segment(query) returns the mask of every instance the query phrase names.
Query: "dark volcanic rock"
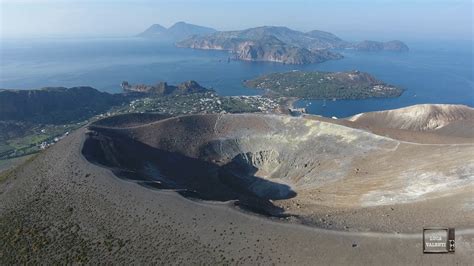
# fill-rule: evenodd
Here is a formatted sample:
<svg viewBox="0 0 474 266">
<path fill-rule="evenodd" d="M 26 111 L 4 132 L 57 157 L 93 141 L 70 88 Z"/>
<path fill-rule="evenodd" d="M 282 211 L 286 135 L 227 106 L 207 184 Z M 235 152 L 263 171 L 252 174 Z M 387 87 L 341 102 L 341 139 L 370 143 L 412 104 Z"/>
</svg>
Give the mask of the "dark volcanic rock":
<svg viewBox="0 0 474 266">
<path fill-rule="evenodd" d="M 191 80 L 179 84 L 176 86 L 170 85 L 165 82 L 161 82 L 155 85 L 137 84 L 139 85 L 130 85 L 127 81 L 122 82 L 122 87 L 125 93 L 144 93 L 153 95 L 157 96 L 170 95 L 180 95 L 194 93 L 198 93 L 207 92 L 212 90 L 205 88 L 199 85 L 196 81 Z"/>
</svg>

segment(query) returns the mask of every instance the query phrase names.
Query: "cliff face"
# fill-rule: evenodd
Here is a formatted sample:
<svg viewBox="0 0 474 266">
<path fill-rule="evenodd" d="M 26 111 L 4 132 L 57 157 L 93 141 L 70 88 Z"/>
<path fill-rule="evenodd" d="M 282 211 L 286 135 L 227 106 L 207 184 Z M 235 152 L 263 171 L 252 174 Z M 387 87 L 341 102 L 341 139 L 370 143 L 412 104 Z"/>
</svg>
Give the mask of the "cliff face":
<svg viewBox="0 0 474 266">
<path fill-rule="evenodd" d="M 297 31 L 284 27 L 265 26 L 238 31 L 225 31 L 199 36 L 194 36 L 188 39 L 175 43 L 178 47 L 198 49 L 221 50 L 228 50 L 235 54 L 237 59 L 252 61 L 265 61 L 278 62 L 290 64 L 298 64 L 319 63 L 328 60 L 343 58 L 342 56 L 334 52 L 329 52 L 328 49 L 354 49 L 360 51 L 408 51 L 408 47 L 403 43 L 399 41 L 392 41 L 383 43 L 374 41 L 366 41 L 359 43 L 351 43 L 343 40 L 331 33 L 316 30 L 305 33 Z"/>
<path fill-rule="evenodd" d="M 111 106 L 120 104 L 124 102 L 125 97 L 98 91 L 90 87 L 80 87 L 66 88 L 60 87 L 58 88 L 45 88 L 38 90 L 6 90 L 0 91 L 0 120 L 16 120 L 40 123 L 44 123 L 59 124 L 72 121 L 78 121 L 108 110 Z"/>
<path fill-rule="evenodd" d="M 342 58 L 342 55 L 323 49 L 317 50 L 313 50 L 289 44 L 272 35 L 251 35 L 246 32 L 244 37 L 235 32 L 219 33 L 207 36 L 194 37 L 176 44 L 180 47 L 199 49 L 220 50 L 226 50 L 231 51 L 237 60 L 254 61 L 262 61 L 275 62 L 289 64 L 301 64 L 320 63 L 329 60 L 338 59 Z M 251 36 L 251 39 L 243 38 L 246 36 Z"/>
<path fill-rule="evenodd" d="M 146 93 L 158 96 L 168 95 L 196 93 L 210 91 L 194 81 L 188 81 L 175 86 L 162 82 L 154 86 L 146 85 L 140 85 L 132 86 L 126 82 L 121 83 L 124 91 L 129 93 L 113 94 L 99 91 L 90 87 L 80 87 L 66 88 L 62 87 L 52 88 L 46 88 L 34 90 L 0 90 L 0 121 L 17 121 L 48 124 L 62 124 L 85 120 L 93 116 L 107 111 L 113 106 L 125 103 L 136 97 L 140 97 L 139 93 Z"/>
<path fill-rule="evenodd" d="M 287 64 L 301 64 L 320 63 L 332 59 L 343 58 L 340 55 L 326 51 L 317 51 L 313 52 L 304 48 L 294 47 L 286 45 L 267 45 L 256 42 L 244 42 L 238 46 L 238 47 L 235 51 L 235 57 L 240 60 L 253 61 L 262 61 L 277 62 Z"/>
</svg>

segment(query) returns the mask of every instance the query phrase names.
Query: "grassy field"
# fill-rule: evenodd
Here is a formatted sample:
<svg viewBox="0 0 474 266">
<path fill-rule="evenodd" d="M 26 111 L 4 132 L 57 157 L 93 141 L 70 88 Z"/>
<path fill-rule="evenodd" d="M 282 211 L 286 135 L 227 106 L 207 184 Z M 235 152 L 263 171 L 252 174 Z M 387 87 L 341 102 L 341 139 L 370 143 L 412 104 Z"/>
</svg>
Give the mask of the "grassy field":
<svg viewBox="0 0 474 266">
<path fill-rule="evenodd" d="M 39 125 L 31 128 L 25 132 L 19 137 L 7 139 L 0 143 L 0 160 L 23 156 L 34 153 L 39 151 L 41 143 L 45 142 L 50 143 L 54 142 L 54 138 L 63 136 L 66 132 L 71 131 L 81 126 L 83 124 L 68 124 L 66 125 Z"/>
</svg>

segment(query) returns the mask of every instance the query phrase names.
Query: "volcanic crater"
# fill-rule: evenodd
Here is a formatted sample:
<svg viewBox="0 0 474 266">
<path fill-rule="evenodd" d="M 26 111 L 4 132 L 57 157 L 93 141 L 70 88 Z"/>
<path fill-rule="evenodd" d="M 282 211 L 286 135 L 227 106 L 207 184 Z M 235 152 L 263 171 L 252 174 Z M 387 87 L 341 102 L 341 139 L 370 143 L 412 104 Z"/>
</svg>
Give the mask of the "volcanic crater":
<svg viewBox="0 0 474 266">
<path fill-rule="evenodd" d="M 365 152 L 380 146 L 394 146 L 391 141 L 381 138 L 375 142 L 364 132 L 360 131 L 355 134 L 348 134 L 350 130 L 340 126 L 293 118 L 272 115 L 265 116 L 244 114 L 246 115 L 196 115 L 173 118 L 157 115 L 136 115 L 120 116 L 102 120 L 90 126 L 89 137 L 84 145 L 83 152 L 88 160 L 110 168 L 119 176 L 152 187 L 176 190 L 183 195 L 206 200 L 221 201 L 237 200 L 237 204 L 266 214 L 279 215 L 283 210 L 272 205 L 270 201 L 294 198 L 296 194 L 292 187 L 327 183 L 341 178 L 344 171 L 332 172 L 330 168 L 348 169 L 349 156 Z M 357 145 L 350 144 L 356 138 L 360 139 Z"/>
<path fill-rule="evenodd" d="M 418 145 L 374 134 L 370 132 L 323 121 L 276 115 L 248 114 L 209 114 L 172 117 L 150 114 L 128 114 L 101 120 L 90 125 L 88 135 L 81 152 L 91 162 L 109 168 L 119 177 L 152 188 L 173 190 L 186 197 L 208 201 L 230 202 L 244 209 L 271 216 L 281 217 L 291 215 L 301 217 L 323 206 L 350 208 L 358 208 L 391 204 L 408 203 L 424 199 L 437 198 L 451 194 L 456 190 L 472 183 L 472 174 L 458 174 L 460 169 L 467 173 L 473 173 L 473 160 L 463 155 L 472 152 L 472 145 L 456 146 Z M 441 150 L 451 158 L 441 163 L 432 157 Z"/>
</svg>

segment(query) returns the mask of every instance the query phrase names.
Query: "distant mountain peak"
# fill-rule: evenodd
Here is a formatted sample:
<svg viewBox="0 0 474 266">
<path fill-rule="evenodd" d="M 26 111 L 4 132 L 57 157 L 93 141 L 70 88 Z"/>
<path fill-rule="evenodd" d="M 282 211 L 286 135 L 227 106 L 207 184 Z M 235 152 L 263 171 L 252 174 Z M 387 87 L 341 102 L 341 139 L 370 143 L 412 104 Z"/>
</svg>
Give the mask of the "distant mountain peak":
<svg viewBox="0 0 474 266">
<path fill-rule="evenodd" d="M 210 34 L 216 32 L 216 30 L 211 28 L 196 25 L 188 23 L 183 21 L 179 21 L 174 24 L 170 27 L 166 28 L 158 24 L 154 24 L 146 30 L 138 35 L 140 37 L 151 38 L 163 40 L 168 41 L 178 41 L 183 40 L 189 38 L 193 36 L 197 36 Z"/>
<path fill-rule="evenodd" d="M 143 32 L 138 35 L 138 36 L 142 37 L 147 36 L 153 36 L 155 37 L 163 35 L 167 30 L 166 28 L 159 24 L 154 24 L 149 27 Z"/>
<path fill-rule="evenodd" d="M 274 30 L 287 30 L 291 31 L 293 30 L 285 26 L 277 26 L 267 25 L 263 25 L 265 26 L 261 26 L 252 28 L 250 29 L 257 29 Z"/>
<path fill-rule="evenodd" d="M 180 21 L 173 24 L 173 25 L 168 28 L 168 30 L 175 28 L 186 27 L 195 27 L 193 26 L 201 27 L 199 26 L 187 23 L 183 21 Z"/>
<path fill-rule="evenodd" d="M 170 28 L 174 26 L 186 25 L 190 25 L 195 26 L 192 24 L 188 23 L 184 21 L 179 21 L 175 23 L 170 27 Z"/>
<path fill-rule="evenodd" d="M 154 24 L 149 27 L 150 28 L 157 29 L 161 29 L 165 30 L 167 29 L 163 26 L 159 24 Z"/>
</svg>

